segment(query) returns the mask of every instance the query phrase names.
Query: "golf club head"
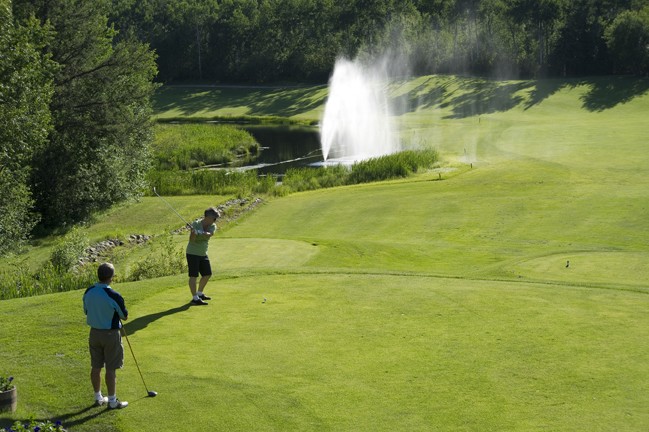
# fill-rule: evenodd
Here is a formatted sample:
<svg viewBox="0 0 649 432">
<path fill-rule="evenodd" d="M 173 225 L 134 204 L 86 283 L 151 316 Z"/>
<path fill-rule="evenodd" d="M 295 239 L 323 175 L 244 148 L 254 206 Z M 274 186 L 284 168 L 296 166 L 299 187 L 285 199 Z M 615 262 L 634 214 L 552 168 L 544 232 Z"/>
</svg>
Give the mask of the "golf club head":
<svg viewBox="0 0 649 432">
<path fill-rule="evenodd" d="M 155 397 L 157 396 L 157 392 L 153 391 L 148 391 L 148 397 Z"/>
</svg>

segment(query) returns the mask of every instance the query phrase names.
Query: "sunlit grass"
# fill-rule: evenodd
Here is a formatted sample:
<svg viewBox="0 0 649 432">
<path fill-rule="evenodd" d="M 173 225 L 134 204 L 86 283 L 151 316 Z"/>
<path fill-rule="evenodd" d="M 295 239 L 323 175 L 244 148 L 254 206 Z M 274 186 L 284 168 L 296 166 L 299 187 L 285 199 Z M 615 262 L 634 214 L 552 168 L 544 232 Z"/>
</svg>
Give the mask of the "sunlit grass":
<svg viewBox="0 0 649 432">
<path fill-rule="evenodd" d="M 443 430 L 608 430 L 635 431 L 648 429 L 649 377 L 648 319 L 649 189 L 646 115 L 649 99 L 641 84 L 601 79 L 488 83 L 454 77 L 425 77 L 412 84 L 428 105 L 405 111 L 399 116 L 406 137 L 438 151 L 448 171 L 431 171 L 407 179 L 302 192 L 271 200 L 217 235 L 209 246 L 215 274 L 206 291 L 214 298 L 206 308 L 188 308 L 189 291 L 185 274 L 116 286 L 125 296 L 131 315 L 126 327 L 148 385 L 160 395 L 148 399 L 128 352 L 125 370 L 119 372 L 118 395 L 133 404 L 117 414 L 89 407 L 92 396 L 88 378 L 87 334 L 78 291 L 0 302 L 0 367 L 17 377 L 21 403 L 13 418 L 65 418 L 79 431 L 155 431 L 178 427 L 189 430 Z M 160 199 L 151 197 L 101 216 L 88 230 L 91 239 L 120 232 L 153 232 L 182 224 Z M 166 197 L 183 216 L 192 217 L 225 197 Z M 260 96 L 252 90 L 236 89 L 230 95 L 230 104 Z M 291 112 L 290 98 L 282 100 L 284 113 Z M 173 241 L 181 247 L 187 236 L 174 236 Z M 184 111 L 204 109 L 199 104 Z"/>
</svg>

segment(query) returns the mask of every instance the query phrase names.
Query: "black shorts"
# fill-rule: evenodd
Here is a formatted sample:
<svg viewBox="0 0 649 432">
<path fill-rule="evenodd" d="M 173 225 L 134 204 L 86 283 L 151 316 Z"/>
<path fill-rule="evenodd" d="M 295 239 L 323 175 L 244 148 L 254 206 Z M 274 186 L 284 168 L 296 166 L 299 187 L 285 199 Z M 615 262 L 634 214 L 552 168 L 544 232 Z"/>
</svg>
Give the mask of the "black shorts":
<svg viewBox="0 0 649 432">
<path fill-rule="evenodd" d="M 211 265 L 208 256 L 201 256 L 186 254 L 188 266 L 188 273 L 189 277 L 198 277 L 199 272 L 201 276 L 208 276 L 212 275 Z"/>
</svg>

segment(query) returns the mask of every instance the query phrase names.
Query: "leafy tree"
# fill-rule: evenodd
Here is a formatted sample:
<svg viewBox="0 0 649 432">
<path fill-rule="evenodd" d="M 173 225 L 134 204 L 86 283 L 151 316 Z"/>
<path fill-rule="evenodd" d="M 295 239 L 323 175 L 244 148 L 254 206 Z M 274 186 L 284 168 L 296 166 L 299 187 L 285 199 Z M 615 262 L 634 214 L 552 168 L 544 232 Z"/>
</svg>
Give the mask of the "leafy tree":
<svg viewBox="0 0 649 432">
<path fill-rule="evenodd" d="M 215 74 L 218 78 L 244 81 L 254 79 L 254 67 L 249 65 L 254 62 L 255 56 L 263 54 L 253 50 L 253 45 L 258 32 L 260 15 L 259 6 L 257 0 L 223 0 L 220 5 L 219 14 L 212 30 L 215 40 L 210 54 L 212 58 L 211 67 L 215 70 Z"/>
<path fill-rule="evenodd" d="M 45 145 L 48 132 L 51 126 L 51 120 L 48 106 L 53 92 L 52 81 L 53 63 L 40 50 L 49 38 L 48 30 L 33 19 L 27 20 L 24 25 L 15 25 L 8 2 L 1 0 L 0 5 L 0 255 L 22 241 L 26 239 L 39 218 L 32 210 L 34 202 L 28 184 L 32 156 Z"/>
<path fill-rule="evenodd" d="M 59 67 L 54 79 L 55 91 L 50 107 L 53 123 L 53 127 L 46 146 L 35 153 L 31 183 L 36 200 L 36 209 L 43 215 L 46 226 L 57 226 L 75 223 L 88 217 L 92 212 L 139 194 L 144 184 L 144 178 L 148 165 L 147 145 L 150 139 L 150 98 L 155 87 L 152 83 L 156 70 L 154 54 L 144 45 L 129 39 L 116 40 L 117 32 L 107 24 L 109 0 L 40 0 L 36 1 L 16 0 L 14 4 L 21 17 L 33 12 L 44 22 L 49 22 L 55 34 L 46 47 Z"/>
<path fill-rule="evenodd" d="M 609 50 L 615 61 L 614 63 L 616 72 L 627 73 L 632 73 L 641 75 L 649 73 L 649 5 L 640 11 L 624 11 L 618 15 L 606 31 L 606 39 Z"/>
</svg>

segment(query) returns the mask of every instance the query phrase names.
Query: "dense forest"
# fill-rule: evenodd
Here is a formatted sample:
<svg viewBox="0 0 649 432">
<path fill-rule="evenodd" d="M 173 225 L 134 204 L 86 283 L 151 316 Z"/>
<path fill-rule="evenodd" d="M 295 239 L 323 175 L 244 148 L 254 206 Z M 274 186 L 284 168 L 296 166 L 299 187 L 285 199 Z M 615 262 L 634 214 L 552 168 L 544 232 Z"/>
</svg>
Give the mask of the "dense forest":
<svg viewBox="0 0 649 432">
<path fill-rule="evenodd" d="M 188 80 L 261 83 L 279 81 L 326 82 L 337 56 L 354 57 L 390 53 L 397 62 L 407 63 L 409 73 L 417 75 L 439 73 L 466 73 L 499 78 L 517 78 L 614 74 L 646 74 L 649 70 L 649 0 L 255 0 L 114 0 L 111 20 L 124 35 L 133 35 L 153 48 L 158 56 L 159 79 L 165 82 Z"/>
<path fill-rule="evenodd" d="M 151 98 L 158 84 L 187 81 L 235 83 L 326 82 L 338 57 L 371 59 L 387 55 L 398 74 L 466 73 L 501 78 L 649 73 L 649 0 L 156 0 L 0 0 L 0 255 L 20 244 L 37 228 L 70 227 L 102 209 L 142 192 L 149 161 Z"/>
</svg>

